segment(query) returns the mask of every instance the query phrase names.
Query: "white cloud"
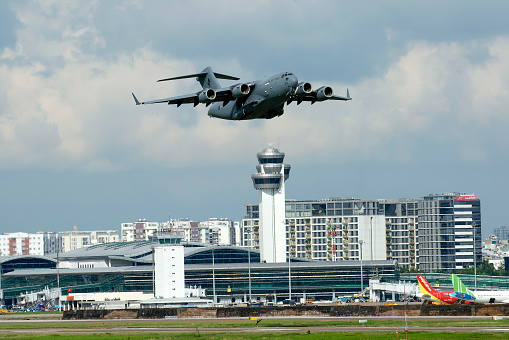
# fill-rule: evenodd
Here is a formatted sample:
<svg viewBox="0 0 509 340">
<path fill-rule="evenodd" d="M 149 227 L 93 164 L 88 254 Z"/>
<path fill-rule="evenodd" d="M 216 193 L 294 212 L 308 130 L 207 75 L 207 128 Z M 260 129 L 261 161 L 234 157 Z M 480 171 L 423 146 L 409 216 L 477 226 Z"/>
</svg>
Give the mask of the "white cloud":
<svg viewBox="0 0 509 340">
<path fill-rule="evenodd" d="M 450 140 L 453 147 L 465 160 L 479 161 L 488 157 L 489 144 L 464 145 L 465 136 L 481 133 L 493 136 L 506 130 L 508 123 L 505 112 L 509 104 L 507 89 L 509 80 L 509 39 L 505 37 L 468 43 L 443 43 L 415 42 L 410 44 L 406 53 L 393 63 L 381 77 L 365 79 L 357 84 L 331 84 L 337 93 L 344 94 L 348 86 L 354 99 L 350 102 L 329 102 L 286 106 L 284 116 L 268 121 L 228 122 L 207 117 L 205 107 L 155 105 L 136 107 L 130 95 L 133 90 L 141 100 L 165 97 L 196 91 L 199 85 L 187 80 L 156 84 L 155 79 L 194 72 L 206 67 L 163 55 L 148 45 L 132 53 L 119 52 L 108 58 L 102 58 L 97 49 L 107 48 L 107 44 L 93 24 L 94 3 L 72 2 L 50 2 L 46 3 L 31 3 L 18 11 L 19 19 L 25 26 L 18 34 L 17 51 L 5 49 L 0 60 L 0 97 L 4 105 L 0 109 L 0 160 L 3 167 L 17 167 L 80 168 L 89 171 L 105 171 L 138 166 L 179 167 L 222 164 L 230 164 L 248 159 L 268 142 L 279 141 L 282 148 L 292 156 L 326 161 L 341 161 L 356 158 L 391 158 L 405 163 L 412 160 L 415 141 Z M 222 67 L 232 64 L 235 72 L 250 68 L 232 56 Z M 489 57 L 481 62 L 469 60 L 469 55 L 477 51 L 486 52 Z M 323 83 L 313 82 L 316 88 Z"/>
</svg>

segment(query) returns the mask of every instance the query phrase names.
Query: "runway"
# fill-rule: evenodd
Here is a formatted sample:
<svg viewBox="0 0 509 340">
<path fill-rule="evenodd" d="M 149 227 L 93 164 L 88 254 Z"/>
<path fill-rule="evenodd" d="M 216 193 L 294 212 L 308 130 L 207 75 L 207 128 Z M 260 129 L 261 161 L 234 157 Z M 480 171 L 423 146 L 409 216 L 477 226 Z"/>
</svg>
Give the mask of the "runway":
<svg viewBox="0 0 509 340">
<path fill-rule="evenodd" d="M 110 319 L 88 320 L 60 320 L 35 318 L 30 320 L 14 319 L 15 315 L 23 318 L 24 314 L 14 314 L 10 316 L 5 315 L 0 318 L 0 334 L 15 334 L 24 335 L 32 333 L 44 334 L 71 333 L 85 334 L 110 332 L 111 333 L 236 333 L 268 332 L 282 333 L 293 332 L 299 333 L 316 332 L 320 333 L 351 332 L 405 332 L 404 317 L 282 317 L 262 318 L 259 325 L 245 326 L 245 322 L 250 322 L 245 318 L 173 319 Z M 463 333 L 482 332 L 500 332 L 505 333 L 509 332 L 509 326 L 496 327 L 481 325 L 479 326 L 453 326 L 449 327 L 423 326 L 407 326 L 408 332 L 459 332 Z M 407 321 L 431 321 L 436 322 L 445 321 L 453 323 L 469 320 L 489 321 L 493 318 L 487 316 L 455 317 L 415 317 L 407 317 Z M 302 321 L 311 322 L 316 321 L 316 326 L 311 325 L 301 326 L 281 326 L 275 327 L 263 326 L 263 321 Z M 369 326 L 362 323 L 355 324 L 360 320 L 391 320 L 401 322 L 401 325 L 391 326 Z M 352 325 L 344 326 L 337 326 L 319 325 L 323 322 L 338 321 L 352 322 Z M 225 327 L 220 325 L 225 322 L 232 323 L 239 323 L 238 327 L 232 325 Z M 219 323 L 217 328 L 210 324 L 215 322 Z M 35 317 L 35 315 L 26 315 L 26 317 Z M 207 327 L 199 326 L 207 323 Z"/>
</svg>

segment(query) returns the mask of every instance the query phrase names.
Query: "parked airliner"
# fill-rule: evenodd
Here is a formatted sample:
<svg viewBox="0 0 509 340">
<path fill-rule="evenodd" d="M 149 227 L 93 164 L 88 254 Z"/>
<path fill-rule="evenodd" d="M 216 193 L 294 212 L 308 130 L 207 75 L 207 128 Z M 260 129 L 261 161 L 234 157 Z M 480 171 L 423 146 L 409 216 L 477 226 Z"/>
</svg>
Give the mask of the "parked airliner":
<svg viewBox="0 0 509 340">
<path fill-rule="evenodd" d="M 484 290 L 485 291 L 478 290 L 470 291 L 457 276 L 456 274 L 451 274 L 451 278 L 453 283 L 454 290 L 455 292 L 450 295 L 476 303 L 482 304 L 491 303 L 509 303 L 509 290 L 494 290 L 490 291 Z"/>
</svg>

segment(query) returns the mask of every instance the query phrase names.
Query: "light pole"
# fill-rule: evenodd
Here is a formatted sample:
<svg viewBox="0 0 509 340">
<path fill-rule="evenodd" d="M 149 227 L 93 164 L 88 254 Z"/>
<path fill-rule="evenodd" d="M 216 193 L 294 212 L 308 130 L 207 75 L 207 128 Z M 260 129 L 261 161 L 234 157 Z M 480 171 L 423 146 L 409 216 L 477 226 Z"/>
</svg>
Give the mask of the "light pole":
<svg viewBox="0 0 509 340">
<path fill-rule="evenodd" d="M 289 284 L 289 299 L 291 302 L 292 297 L 291 294 L 292 294 L 291 287 L 291 240 L 289 240 L 289 247 L 288 266 Z"/>
<path fill-rule="evenodd" d="M 215 277 L 215 261 L 214 252 L 214 248 L 212 245 L 212 267 L 213 285 L 213 305 L 215 306 L 217 302 L 216 296 Z"/>
<path fill-rule="evenodd" d="M 478 290 L 477 289 L 477 276 L 476 271 L 477 273 L 476 266 L 476 222 L 474 222 L 472 223 L 473 231 L 473 245 L 474 263 L 474 291 Z"/>
<path fill-rule="evenodd" d="M 371 217 L 370 220 L 370 260 L 374 260 L 373 257 L 374 252 L 373 247 L 374 244 L 373 239 L 373 217 Z"/>
<path fill-rule="evenodd" d="M 248 250 L 248 276 L 249 294 L 249 302 L 250 304 L 252 300 L 251 283 L 251 255 L 250 257 L 251 252 L 250 251 L 251 247 L 249 245 Z M 251 245 L 252 243 L 252 238 L 251 239 Z M 252 237 L 252 235 L 250 236 Z"/>
<path fill-rule="evenodd" d="M 362 247 L 364 242 L 362 241 L 364 240 L 359 240 L 360 250 L 360 263 L 361 281 L 361 294 L 363 290 L 363 256 L 363 254 Z"/>
</svg>

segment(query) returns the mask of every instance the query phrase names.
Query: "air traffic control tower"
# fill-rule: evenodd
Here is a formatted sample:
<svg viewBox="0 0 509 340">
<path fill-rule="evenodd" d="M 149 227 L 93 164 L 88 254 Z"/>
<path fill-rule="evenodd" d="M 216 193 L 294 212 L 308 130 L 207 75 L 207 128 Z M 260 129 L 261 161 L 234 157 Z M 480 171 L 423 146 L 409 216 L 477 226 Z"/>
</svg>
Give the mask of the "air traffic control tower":
<svg viewBox="0 0 509 340">
<path fill-rule="evenodd" d="M 272 147 L 265 149 L 257 154 L 259 165 L 257 165 L 257 173 L 252 175 L 253 184 L 255 189 L 260 191 L 259 219 L 260 223 L 259 227 L 260 243 L 260 261 L 268 263 L 277 263 L 286 262 L 286 238 L 285 215 L 285 181 L 288 179 L 291 166 L 283 163 L 285 154 Z"/>
</svg>

